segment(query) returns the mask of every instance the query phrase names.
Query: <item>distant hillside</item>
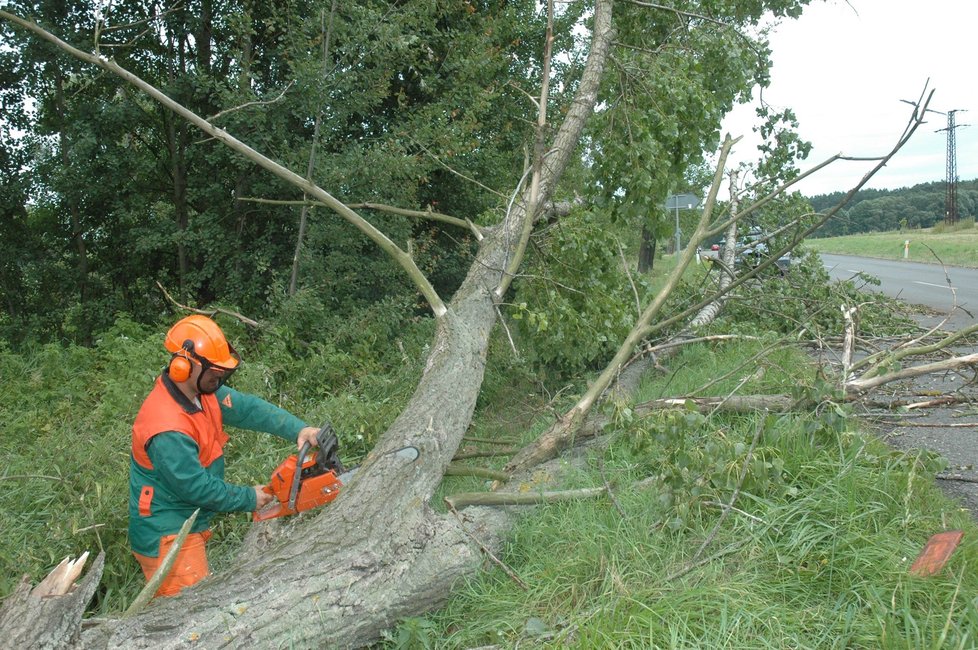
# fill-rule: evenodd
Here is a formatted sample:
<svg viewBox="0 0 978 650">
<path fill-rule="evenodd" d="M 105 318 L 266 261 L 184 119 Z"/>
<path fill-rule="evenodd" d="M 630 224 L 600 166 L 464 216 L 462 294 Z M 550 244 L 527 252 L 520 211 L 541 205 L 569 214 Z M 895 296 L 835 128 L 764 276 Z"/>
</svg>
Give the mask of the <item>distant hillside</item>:
<svg viewBox="0 0 978 650">
<path fill-rule="evenodd" d="M 902 227 L 913 228 L 928 228 L 944 220 L 946 186 L 943 180 L 892 190 L 865 189 L 858 192 L 848 206 L 815 233 L 815 237 L 827 237 L 868 232 L 897 230 Z M 978 212 L 978 179 L 967 181 L 959 181 L 957 198 L 959 219 L 974 218 Z M 830 209 L 843 197 L 844 191 L 808 198 L 816 212 Z"/>
</svg>

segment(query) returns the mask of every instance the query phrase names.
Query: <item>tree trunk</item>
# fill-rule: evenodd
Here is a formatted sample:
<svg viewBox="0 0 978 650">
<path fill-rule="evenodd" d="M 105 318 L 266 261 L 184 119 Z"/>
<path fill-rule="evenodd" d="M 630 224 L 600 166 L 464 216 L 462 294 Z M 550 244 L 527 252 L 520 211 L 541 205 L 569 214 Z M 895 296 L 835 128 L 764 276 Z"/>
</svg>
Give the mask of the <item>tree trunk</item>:
<svg viewBox="0 0 978 650">
<path fill-rule="evenodd" d="M 684 335 L 691 335 L 692 330 L 711 324 L 719 314 L 726 300 L 726 292 L 732 282 L 732 276 L 721 267 L 718 286 L 721 296 L 703 308 L 692 320 L 689 325 L 684 331 Z M 730 216 L 735 220 L 739 211 L 739 202 L 737 182 L 738 176 L 738 170 L 732 170 L 729 174 L 729 208 Z M 723 250 L 718 253 L 724 266 L 731 270 L 735 268 L 735 247 L 731 244 L 725 246 Z M 725 233 L 725 242 L 735 242 L 737 229 L 737 222 L 732 220 Z"/>
<path fill-rule="evenodd" d="M 186 299 L 187 282 L 190 266 L 190 262 L 186 244 L 186 232 L 189 227 L 189 210 L 187 200 L 187 186 L 186 151 L 188 136 L 186 123 L 172 114 L 163 114 L 166 125 L 168 158 L 171 183 L 171 197 L 178 234 L 177 241 L 178 281 L 181 297 Z M 183 45 L 182 35 L 171 34 L 167 36 L 169 61 L 168 78 L 171 88 L 175 83 L 179 73 L 172 66 L 177 65 L 181 75 L 185 73 Z"/>
<path fill-rule="evenodd" d="M 647 225 L 643 225 L 641 235 L 641 245 L 640 243 L 637 271 L 640 273 L 647 273 L 653 269 L 656 242 L 648 228 Z"/>
<path fill-rule="evenodd" d="M 56 596 L 41 596 L 34 594 L 26 576 L 0 607 L 0 626 L 4 647 L 59 650 L 75 643 L 79 637 L 82 617 L 89 601 L 96 591 L 104 566 L 104 553 L 100 553 L 80 585 L 68 594 Z"/>
<path fill-rule="evenodd" d="M 89 295 L 89 286 L 88 279 L 89 273 L 87 247 L 77 198 L 73 190 L 68 190 L 66 194 L 70 230 L 77 257 L 77 267 L 79 294 L 79 302 L 83 307 L 87 306 Z M 70 144 L 67 132 L 67 111 L 64 93 L 64 75 L 60 66 L 56 62 L 53 66 L 55 81 L 55 100 L 59 119 L 58 132 L 61 163 L 66 174 L 71 167 L 69 152 Z M 88 318 L 83 315 L 82 330 L 82 342 L 86 345 L 91 345 L 91 336 Z"/>
</svg>

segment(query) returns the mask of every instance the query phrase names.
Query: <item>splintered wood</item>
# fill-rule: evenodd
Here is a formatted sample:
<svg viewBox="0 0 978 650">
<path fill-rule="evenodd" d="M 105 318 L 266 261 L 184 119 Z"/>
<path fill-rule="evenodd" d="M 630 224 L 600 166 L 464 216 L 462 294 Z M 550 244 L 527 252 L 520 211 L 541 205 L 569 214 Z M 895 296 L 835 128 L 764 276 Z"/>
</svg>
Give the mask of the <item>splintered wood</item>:
<svg viewBox="0 0 978 650">
<path fill-rule="evenodd" d="M 81 573 L 89 555 L 86 550 L 77 560 L 67 557 L 43 580 L 32 590 L 31 595 L 38 598 L 42 597 L 59 596 L 65 595 L 75 587 L 75 581 Z"/>
</svg>

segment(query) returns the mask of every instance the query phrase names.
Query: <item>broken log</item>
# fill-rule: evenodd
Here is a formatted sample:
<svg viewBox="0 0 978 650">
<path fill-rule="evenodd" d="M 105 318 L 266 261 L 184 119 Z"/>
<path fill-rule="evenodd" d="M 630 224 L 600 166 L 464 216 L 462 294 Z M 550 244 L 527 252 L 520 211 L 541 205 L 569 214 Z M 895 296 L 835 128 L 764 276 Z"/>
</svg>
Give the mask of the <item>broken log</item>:
<svg viewBox="0 0 978 650">
<path fill-rule="evenodd" d="M 81 584 L 73 588 L 73 582 L 66 582 L 72 574 L 76 576 L 84 562 L 63 562 L 35 588 L 31 587 L 29 577 L 25 576 L 0 607 L 0 628 L 3 632 L 3 646 L 8 648 L 57 649 L 72 647 L 79 641 L 83 614 L 99 583 L 104 567 L 105 557 L 104 552 L 98 555 Z"/>
</svg>

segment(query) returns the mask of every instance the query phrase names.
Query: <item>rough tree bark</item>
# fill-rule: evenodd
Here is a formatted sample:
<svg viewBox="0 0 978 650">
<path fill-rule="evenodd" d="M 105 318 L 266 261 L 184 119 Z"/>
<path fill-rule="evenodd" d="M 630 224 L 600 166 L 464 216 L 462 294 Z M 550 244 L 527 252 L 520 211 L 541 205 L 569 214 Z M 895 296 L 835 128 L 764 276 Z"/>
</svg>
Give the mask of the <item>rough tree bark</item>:
<svg viewBox="0 0 978 650">
<path fill-rule="evenodd" d="M 455 517 L 436 514 L 429 502 L 470 423 L 483 378 L 489 336 L 497 315 L 492 293 L 514 253 L 511 242 L 518 242 L 527 216 L 527 196 L 498 227 L 486 230 L 477 258 L 447 309 L 437 311 L 438 323 L 423 375 L 410 402 L 379 442 L 348 487 L 329 508 L 312 516 L 302 516 L 284 525 L 265 524 L 256 531 L 232 567 L 172 599 L 160 599 L 139 616 L 124 620 L 106 620 L 82 633 L 81 648 L 268 647 L 357 647 L 376 640 L 380 632 L 404 617 L 419 614 L 443 602 L 458 579 L 477 570 L 482 562 L 481 551 Z M 600 0 L 595 7 L 591 48 L 578 91 L 543 164 L 538 193 L 540 203 L 547 202 L 578 142 L 584 125 L 594 108 L 602 72 L 612 41 L 611 0 Z M 493 532 L 506 514 L 477 508 L 464 527 L 489 547 L 497 540 Z M 412 444 L 421 451 L 418 460 L 408 463 L 387 452 Z M 0 16 L 55 41 L 10 13 L 0 11 Z M 86 59 L 119 74 L 113 63 Z"/>
</svg>

